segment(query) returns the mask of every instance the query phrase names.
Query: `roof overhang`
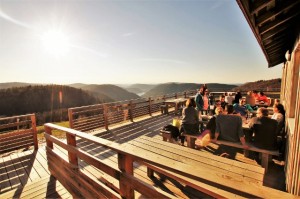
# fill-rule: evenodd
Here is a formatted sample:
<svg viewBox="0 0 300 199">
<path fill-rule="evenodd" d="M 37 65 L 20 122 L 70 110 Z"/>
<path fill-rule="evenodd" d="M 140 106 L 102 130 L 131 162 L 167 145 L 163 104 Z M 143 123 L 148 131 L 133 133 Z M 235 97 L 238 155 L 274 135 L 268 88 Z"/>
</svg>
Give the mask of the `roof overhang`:
<svg viewBox="0 0 300 199">
<path fill-rule="evenodd" d="M 237 0 L 237 2 L 244 15 L 254 34 L 266 58 L 268 63 L 268 67 L 272 67 L 282 63 L 286 61 L 285 55 L 287 51 L 292 52 L 294 45 L 299 36 L 300 30 L 300 0 Z"/>
</svg>

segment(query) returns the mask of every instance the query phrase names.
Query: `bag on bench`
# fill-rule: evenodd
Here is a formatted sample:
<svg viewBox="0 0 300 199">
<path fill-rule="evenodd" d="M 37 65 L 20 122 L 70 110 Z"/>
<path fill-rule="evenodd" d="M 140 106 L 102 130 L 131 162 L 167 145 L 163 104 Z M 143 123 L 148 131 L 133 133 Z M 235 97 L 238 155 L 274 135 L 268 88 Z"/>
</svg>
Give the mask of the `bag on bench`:
<svg viewBox="0 0 300 199">
<path fill-rule="evenodd" d="M 180 134 L 179 131 L 179 129 L 175 126 L 169 124 L 169 125 L 164 126 L 163 129 L 165 131 L 170 131 L 171 133 L 171 137 L 175 139 L 177 139 Z"/>
<path fill-rule="evenodd" d="M 210 132 L 207 128 L 207 130 L 203 131 L 200 136 L 198 136 L 196 141 L 195 142 L 196 146 L 201 147 L 206 147 L 210 142 Z"/>
</svg>

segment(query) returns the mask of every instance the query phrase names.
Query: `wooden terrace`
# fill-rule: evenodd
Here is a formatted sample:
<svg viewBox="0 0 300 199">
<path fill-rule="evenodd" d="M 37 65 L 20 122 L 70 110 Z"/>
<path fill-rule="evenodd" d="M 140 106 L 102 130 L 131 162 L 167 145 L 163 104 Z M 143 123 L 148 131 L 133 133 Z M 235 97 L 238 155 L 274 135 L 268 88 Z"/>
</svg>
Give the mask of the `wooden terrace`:
<svg viewBox="0 0 300 199">
<path fill-rule="evenodd" d="M 1 198 L 68 198 L 72 196 L 58 180 L 51 176 L 48 167 L 46 151 L 46 146 L 41 146 L 37 151 L 29 150 L 10 154 L 0 159 L 0 172 Z M 159 113 L 155 113 L 151 116 L 143 117 L 138 120 L 117 125 L 109 130 L 104 129 L 92 132 L 93 135 L 122 144 L 127 143 L 135 145 L 144 145 L 143 142 L 148 139 L 152 140 L 153 147 L 157 145 L 161 142 L 162 138 L 159 134 L 159 130 L 165 125 L 171 123 L 174 116 L 172 112 L 168 115 L 163 115 Z M 139 179 L 161 190 L 171 197 L 182 198 L 212 197 L 194 188 L 192 183 L 189 187 L 189 182 L 184 183 L 171 178 L 165 178 L 156 174 L 154 178 L 149 178 L 147 172 L 147 167 L 138 163 L 134 163 L 134 176 Z M 271 163 L 268 173 L 264 174 L 264 169 L 260 167 L 255 160 L 244 157 L 241 149 L 228 152 L 236 154 L 232 158 L 236 160 L 234 162 L 245 170 L 245 166 L 251 168 L 250 170 L 255 170 L 255 183 L 257 183 L 277 189 L 284 189 L 284 175 L 282 166 Z M 118 155 L 113 151 L 88 141 L 79 139 L 77 142 L 77 147 L 95 157 L 100 159 L 113 168 L 118 168 Z M 205 160 L 197 160 L 201 164 L 206 164 L 207 158 L 211 158 L 217 161 L 219 165 L 214 166 L 209 166 L 210 169 L 218 171 L 225 170 L 220 165 L 228 165 L 229 159 L 210 154 L 214 153 L 218 153 L 219 146 L 212 144 L 205 150 L 198 151 L 163 141 L 164 147 L 169 147 L 171 151 L 178 149 L 189 154 L 200 153 Z M 121 189 L 118 181 L 109 175 L 80 159 L 78 166 L 87 175 L 98 182 L 106 185 L 117 192 Z M 67 151 L 58 146 L 55 146 L 56 152 L 68 160 Z M 140 193 L 135 192 L 135 198 L 141 197 Z M 240 197 L 251 197 L 251 195 L 245 195 L 241 194 Z M 151 150 L 149 145 L 145 150 Z M 239 180 L 242 180 L 243 176 L 239 176 Z"/>
</svg>

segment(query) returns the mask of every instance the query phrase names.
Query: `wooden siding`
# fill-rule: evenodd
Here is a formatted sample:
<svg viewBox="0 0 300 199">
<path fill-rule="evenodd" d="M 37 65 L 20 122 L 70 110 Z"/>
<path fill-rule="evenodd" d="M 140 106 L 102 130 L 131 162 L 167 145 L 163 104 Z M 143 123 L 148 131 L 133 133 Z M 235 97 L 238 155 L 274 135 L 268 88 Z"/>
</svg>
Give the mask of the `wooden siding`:
<svg viewBox="0 0 300 199">
<path fill-rule="evenodd" d="M 299 75 L 300 61 L 300 40 L 298 40 L 295 48 L 291 55 L 291 60 L 286 62 L 283 72 L 283 82 L 281 99 L 286 109 L 286 124 L 287 136 L 286 159 L 286 164 L 285 168 L 286 176 L 286 185 L 288 192 L 296 195 L 300 195 L 300 158 L 300 79 Z"/>
</svg>

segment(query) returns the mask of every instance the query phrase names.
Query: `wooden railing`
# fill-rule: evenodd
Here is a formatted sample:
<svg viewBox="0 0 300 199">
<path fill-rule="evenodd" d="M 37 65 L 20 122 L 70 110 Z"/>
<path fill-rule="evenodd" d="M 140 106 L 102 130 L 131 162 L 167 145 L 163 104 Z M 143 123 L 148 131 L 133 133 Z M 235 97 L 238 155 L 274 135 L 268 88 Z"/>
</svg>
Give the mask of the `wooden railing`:
<svg viewBox="0 0 300 199">
<path fill-rule="evenodd" d="M 136 152 L 140 155 L 134 155 L 129 148 L 122 145 L 75 130 L 48 123 L 45 126 L 46 150 L 49 170 L 54 177 L 62 183 L 67 190 L 71 193 L 74 198 L 134 198 L 134 190 L 149 198 L 174 198 L 174 196 L 168 194 L 139 179 L 133 175 L 133 161 L 146 162 L 153 164 L 151 161 L 143 158 L 143 154 Z M 93 143 L 99 146 L 102 146 L 112 150 L 118 154 L 118 168 L 115 168 L 102 161 L 96 157 L 80 149 L 76 144 L 78 138 L 82 141 Z M 119 181 L 119 189 L 114 186 L 106 185 L 97 179 L 91 177 L 80 167 L 79 163 L 84 161 L 88 166 L 92 166 Z M 52 130 L 58 130 L 66 133 L 67 143 L 64 142 L 52 136 Z M 56 149 L 57 145 L 67 151 L 67 154 L 62 154 Z M 162 165 L 154 163 L 157 167 Z"/>
<path fill-rule="evenodd" d="M 157 97 L 145 99 L 146 98 L 111 103 L 99 104 L 94 105 L 71 108 L 68 109 L 69 121 L 70 128 L 78 130 L 85 132 L 90 131 L 96 129 L 103 128 L 108 129 L 109 125 L 117 124 L 121 122 L 132 121 L 136 118 L 143 116 L 150 115 L 150 116 L 154 113 L 160 111 L 160 107 L 166 99 L 182 98 L 186 98 L 192 96 L 196 94 L 196 89 L 195 91 L 191 91 L 179 93 L 175 93 Z"/>
<path fill-rule="evenodd" d="M 30 114 L 26 115 L 22 115 L 10 117 L 0 118 L 0 154 L 27 147 L 34 146 L 35 150 L 39 149 L 38 148 L 37 134 L 36 125 L 36 119 L 34 114 Z"/>
</svg>

